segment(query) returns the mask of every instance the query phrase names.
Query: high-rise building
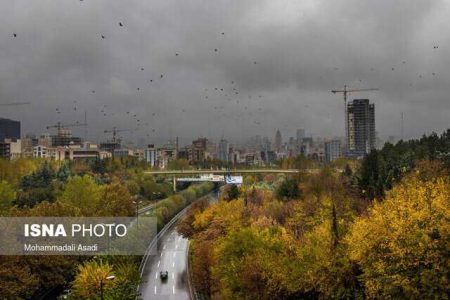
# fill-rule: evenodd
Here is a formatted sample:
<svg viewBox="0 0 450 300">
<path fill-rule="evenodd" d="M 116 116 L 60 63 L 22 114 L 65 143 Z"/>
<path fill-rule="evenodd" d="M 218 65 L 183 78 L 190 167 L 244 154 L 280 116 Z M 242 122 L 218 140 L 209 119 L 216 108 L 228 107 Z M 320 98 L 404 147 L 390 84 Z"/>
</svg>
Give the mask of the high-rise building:
<svg viewBox="0 0 450 300">
<path fill-rule="evenodd" d="M 20 121 L 17 121 L 8 119 L 0 118 L 0 140 L 2 143 L 5 139 L 18 140 L 19 140 L 21 136 L 21 125 Z"/>
<path fill-rule="evenodd" d="M 228 163 L 229 159 L 230 145 L 226 139 L 221 139 L 218 145 L 218 159 L 223 161 L 227 161 Z"/>
<path fill-rule="evenodd" d="M 205 154 L 207 147 L 207 141 L 209 141 L 205 138 L 197 138 L 199 139 L 193 141 L 190 149 L 189 150 L 189 160 L 191 164 L 201 163 L 205 161 Z"/>
<path fill-rule="evenodd" d="M 281 151 L 282 143 L 282 138 L 280 130 L 277 130 L 275 137 L 275 149 L 278 153 L 279 152 Z"/>
<path fill-rule="evenodd" d="M 297 143 L 302 143 L 303 139 L 305 136 L 305 130 L 303 129 L 297 129 L 296 133 L 296 137 Z"/>
<path fill-rule="evenodd" d="M 155 167 L 157 165 L 157 161 L 158 157 L 157 154 L 158 154 L 157 150 L 154 145 L 155 144 L 149 144 L 145 150 L 144 151 L 144 160 L 148 163 L 149 163 L 151 167 Z"/>
<path fill-rule="evenodd" d="M 375 148 L 376 144 L 375 121 L 375 109 L 374 104 L 370 104 L 368 99 L 354 99 L 352 102 L 348 103 L 347 110 L 347 119 L 348 123 L 347 130 L 347 156 L 357 156 L 355 157 L 363 156 Z"/>
<path fill-rule="evenodd" d="M 331 140 L 325 142 L 325 161 L 327 162 L 331 162 L 335 160 L 340 157 L 341 157 L 341 144 L 340 140 Z"/>
</svg>

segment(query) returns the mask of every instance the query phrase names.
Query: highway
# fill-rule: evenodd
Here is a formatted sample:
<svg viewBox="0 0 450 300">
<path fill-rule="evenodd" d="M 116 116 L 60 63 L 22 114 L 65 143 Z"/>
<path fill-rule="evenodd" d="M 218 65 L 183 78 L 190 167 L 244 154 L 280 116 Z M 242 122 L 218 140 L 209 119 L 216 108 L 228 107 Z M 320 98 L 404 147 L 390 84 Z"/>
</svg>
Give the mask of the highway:
<svg viewBox="0 0 450 300">
<path fill-rule="evenodd" d="M 187 260 L 188 240 L 179 235 L 176 230 L 176 224 L 175 222 L 157 242 L 157 252 L 149 258 L 143 270 L 142 282 L 139 288 L 141 294 L 141 298 L 145 300 L 150 299 L 174 299 L 181 300 L 190 299 L 189 292 L 189 288 L 187 278 Z M 216 191 L 208 195 L 210 203 L 217 201 L 218 195 Z M 168 271 L 168 280 L 162 281 L 160 277 L 160 271 Z"/>
<path fill-rule="evenodd" d="M 175 225 L 173 225 L 162 238 L 159 242 L 157 253 L 150 259 L 145 267 L 144 272 L 143 281 L 140 287 L 141 299 L 189 299 L 189 292 L 187 284 L 187 248 L 188 240 L 181 237 L 176 231 Z M 168 271 L 169 275 L 167 281 L 162 281 L 160 277 L 160 271 Z"/>
</svg>

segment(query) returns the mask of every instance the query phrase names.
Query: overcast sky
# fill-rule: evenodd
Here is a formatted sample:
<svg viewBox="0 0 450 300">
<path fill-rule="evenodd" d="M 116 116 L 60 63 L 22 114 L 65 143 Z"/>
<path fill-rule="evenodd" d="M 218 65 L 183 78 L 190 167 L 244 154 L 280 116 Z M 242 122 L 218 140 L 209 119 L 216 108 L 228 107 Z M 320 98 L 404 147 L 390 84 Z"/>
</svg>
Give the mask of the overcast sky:
<svg viewBox="0 0 450 300">
<path fill-rule="evenodd" d="M 27 106 L 1 107 L 0 116 L 22 120 L 23 134 L 48 132 L 45 127 L 59 121 L 65 124 L 83 122 L 86 110 L 89 125 L 88 138 L 97 141 L 111 137 L 102 132 L 115 126 L 119 129 L 136 129 L 132 139 L 159 143 L 178 135 L 184 144 L 198 136 L 238 140 L 257 134 L 273 138 L 278 127 L 284 137 L 293 136 L 296 128 L 304 128 L 308 135 L 328 137 L 344 134 L 344 107 L 342 95 L 333 95 L 329 90 L 341 88 L 346 84 L 352 88 L 380 88 L 377 92 L 353 93 L 350 98 L 369 98 L 376 106 L 376 127 L 381 137 L 401 134 L 400 114 L 404 112 L 404 137 L 414 137 L 433 131 L 441 132 L 450 126 L 450 1 L 408 0 L 344 0 L 148 0 L 38 0 L 0 0 L 0 103 L 27 101 L 33 103 Z M 83 136 L 83 128 L 75 128 L 74 133 Z"/>
</svg>

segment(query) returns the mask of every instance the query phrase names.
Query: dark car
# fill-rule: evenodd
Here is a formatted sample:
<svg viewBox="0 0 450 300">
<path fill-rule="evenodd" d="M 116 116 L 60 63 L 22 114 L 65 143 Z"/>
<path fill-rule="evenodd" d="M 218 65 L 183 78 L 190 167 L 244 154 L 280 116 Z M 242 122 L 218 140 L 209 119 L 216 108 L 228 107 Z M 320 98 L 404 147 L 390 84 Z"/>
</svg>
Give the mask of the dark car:
<svg viewBox="0 0 450 300">
<path fill-rule="evenodd" d="M 164 281 L 168 279 L 168 271 L 161 271 L 160 273 L 160 277 L 162 281 Z"/>
</svg>

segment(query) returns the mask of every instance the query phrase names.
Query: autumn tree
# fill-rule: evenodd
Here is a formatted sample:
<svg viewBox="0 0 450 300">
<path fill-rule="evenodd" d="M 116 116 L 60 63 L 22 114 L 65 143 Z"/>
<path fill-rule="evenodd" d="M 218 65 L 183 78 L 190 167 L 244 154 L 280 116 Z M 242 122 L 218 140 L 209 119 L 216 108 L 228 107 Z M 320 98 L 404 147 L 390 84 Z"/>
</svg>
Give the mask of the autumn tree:
<svg viewBox="0 0 450 300">
<path fill-rule="evenodd" d="M 370 298 L 436 299 L 446 297 L 449 291 L 448 246 L 450 227 L 448 220 L 450 213 L 450 183 L 448 179 L 439 179 L 423 182 L 414 177 L 406 180 L 391 191 L 383 202 L 376 202 L 370 210 L 368 216 L 363 216 L 357 219 L 351 229 L 351 233 L 346 239 L 349 249 L 350 258 L 360 266 L 363 272 L 360 278 Z"/>
<path fill-rule="evenodd" d="M 102 288 L 106 295 L 110 289 L 114 286 L 115 282 L 114 280 L 107 280 L 107 276 L 108 277 L 113 275 L 113 268 L 110 264 L 101 262 L 103 261 L 92 260 L 78 266 L 75 278 L 72 285 L 74 293 L 78 296 L 87 299 L 100 299 L 100 293 Z"/>
</svg>

